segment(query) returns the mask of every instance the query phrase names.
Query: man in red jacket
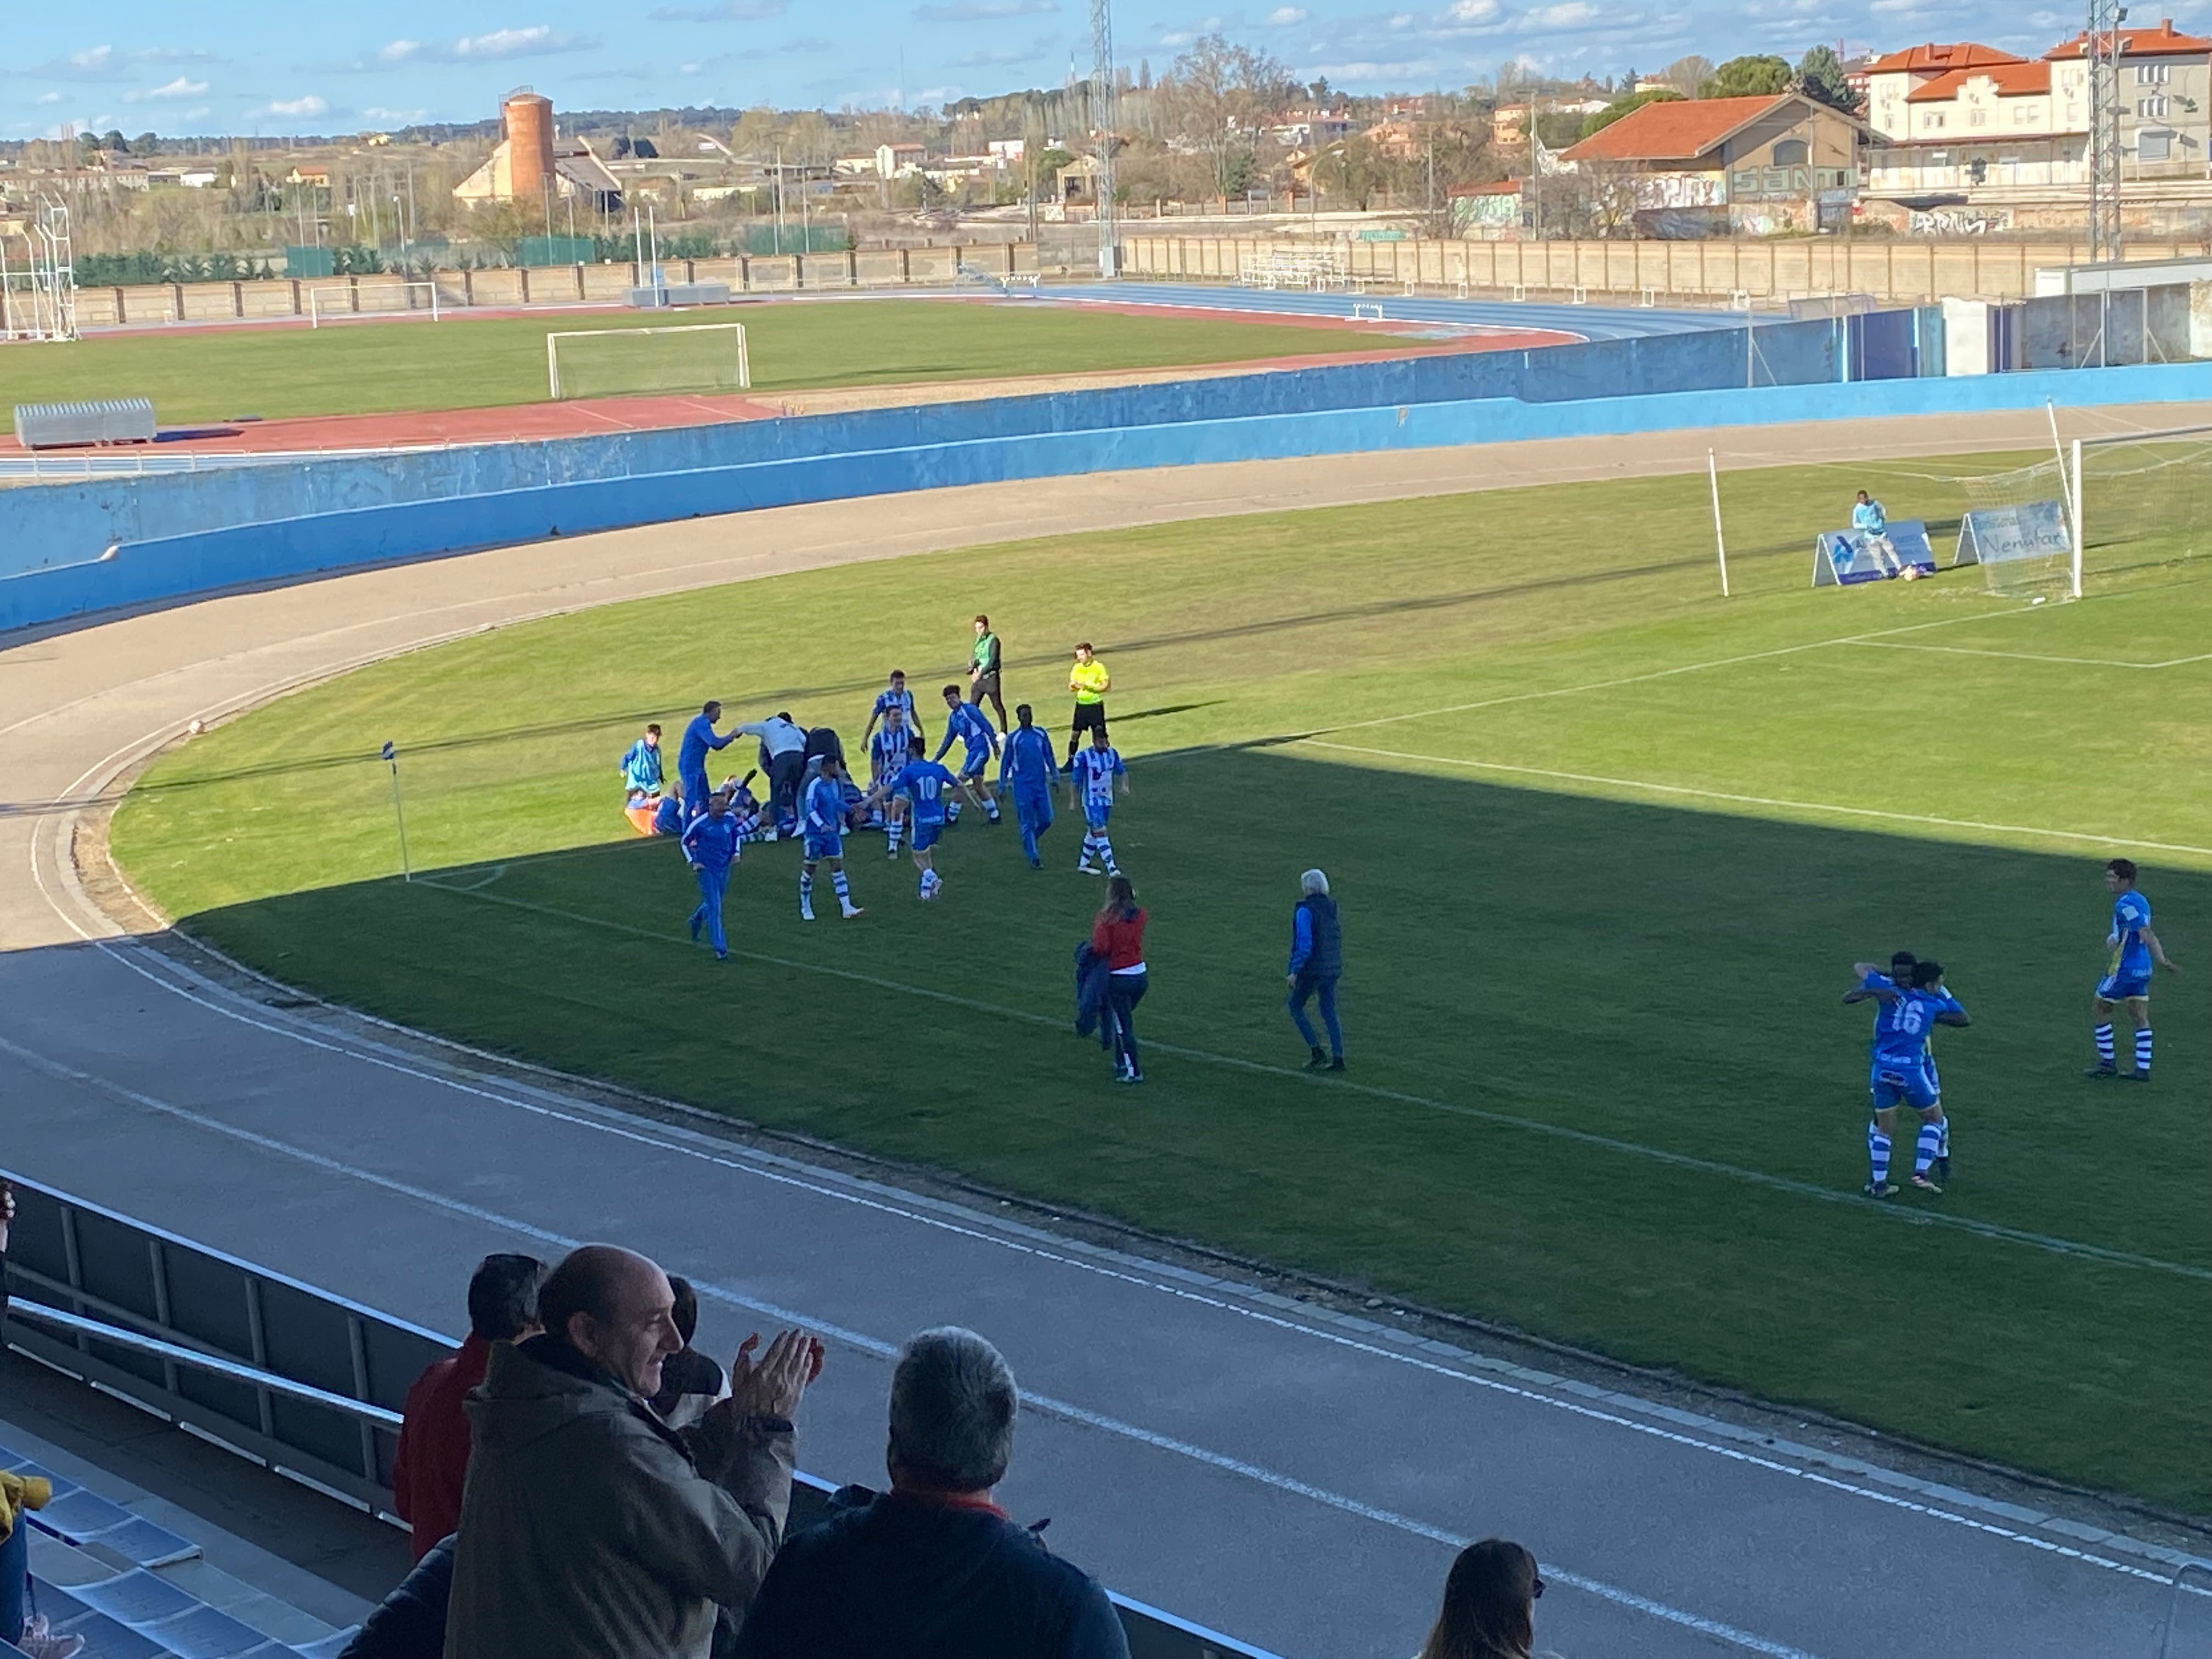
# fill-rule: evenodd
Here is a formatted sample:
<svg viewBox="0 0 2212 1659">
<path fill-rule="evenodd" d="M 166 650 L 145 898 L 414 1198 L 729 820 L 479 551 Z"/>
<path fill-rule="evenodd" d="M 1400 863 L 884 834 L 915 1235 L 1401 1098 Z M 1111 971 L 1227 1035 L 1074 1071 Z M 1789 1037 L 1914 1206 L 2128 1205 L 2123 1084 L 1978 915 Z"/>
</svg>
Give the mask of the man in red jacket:
<svg viewBox="0 0 2212 1659">
<path fill-rule="evenodd" d="M 419 1560 L 458 1528 L 471 1435 L 463 1401 L 484 1380 L 492 1343 L 518 1341 L 538 1332 L 537 1297 L 545 1264 L 526 1255 L 495 1254 L 486 1257 L 471 1277 L 467 1293 L 471 1333 L 454 1356 L 430 1364 L 407 1393 L 392 1475 L 396 1512 L 410 1525 L 415 1558 Z"/>
</svg>

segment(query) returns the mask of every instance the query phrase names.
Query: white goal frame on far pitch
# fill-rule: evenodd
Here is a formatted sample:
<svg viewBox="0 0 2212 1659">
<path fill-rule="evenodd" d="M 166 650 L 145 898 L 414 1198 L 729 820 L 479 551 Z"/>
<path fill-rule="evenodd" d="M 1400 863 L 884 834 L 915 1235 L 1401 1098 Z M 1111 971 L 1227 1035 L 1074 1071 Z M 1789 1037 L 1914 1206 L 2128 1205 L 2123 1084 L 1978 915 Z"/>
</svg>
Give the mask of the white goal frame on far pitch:
<svg viewBox="0 0 2212 1659">
<path fill-rule="evenodd" d="M 428 319 L 434 323 L 441 319 L 440 301 L 435 283 L 428 281 L 407 281 L 396 285 L 403 303 L 392 311 L 373 306 L 364 310 L 355 303 L 360 296 L 358 290 L 349 285 L 328 285 L 309 289 L 307 295 L 311 328 L 320 327 L 319 298 L 325 295 L 343 295 L 348 302 L 343 308 L 332 307 L 333 320 L 339 317 L 384 318 L 421 314 L 423 308 L 412 303 L 412 297 L 418 290 L 428 295 Z M 393 291 L 391 288 L 381 287 L 371 290 L 368 297 L 373 301 Z"/>
<path fill-rule="evenodd" d="M 742 323 L 720 323 L 644 327 L 623 327 L 550 332 L 546 337 L 550 398 L 558 400 L 562 398 L 558 357 L 558 343 L 565 339 L 599 338 L 610 336 L 653 337 L 711 332 L 735 333 L 737 390 L 750 389 L 748 344 L 745 327 Z"/>
</svg>

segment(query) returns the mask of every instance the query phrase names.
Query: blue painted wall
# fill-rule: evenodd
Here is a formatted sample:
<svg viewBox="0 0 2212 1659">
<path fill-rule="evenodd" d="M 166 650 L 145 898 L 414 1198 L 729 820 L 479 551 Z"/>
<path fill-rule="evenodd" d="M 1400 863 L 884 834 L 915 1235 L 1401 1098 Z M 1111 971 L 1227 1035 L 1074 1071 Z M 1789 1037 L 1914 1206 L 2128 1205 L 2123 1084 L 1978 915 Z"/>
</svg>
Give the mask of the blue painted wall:
<svg viewBox="0 0 2212 1659">
<path fill-rule="evenodd" d="M 382 500 L 362 477 L 336 485 L 306 476 L 270 481 L 252 503 L 323 502 L 294 516 L 130 540 L 112 562 L 34 572 L 0 581 L 0 629 L 24 626 L 99 609 L 375 562 L 758 507 L 963 484 L 1148 467 L 1775 422 L 2065 405 L 2212 400 L 2212 362 L 1948 379 L 1896 380 L 1528 403 L 1496 398 L 945 438 L 960 425 L 947 410 L 879 411 L 866 422 L 894 442 L 838 453 L 776 439 L 782 422 L 702 429 L 707 435 L 749 434 L 756 459 L 680 471 L 580 477 L 559 471 L 510 488 L 409 501 Z M 587 441 L 623 446 L 653 437 L 654 455 L 706 453 L 696 430 Z M 333 464 L 319 463 L 267 471 L 311 475 Z M 237 476 L 199 474 L 191 482 L 230 483 Z M 1832 343 L 1838 333 L 1826 319 L 1814 326 Z"/>
</svg>

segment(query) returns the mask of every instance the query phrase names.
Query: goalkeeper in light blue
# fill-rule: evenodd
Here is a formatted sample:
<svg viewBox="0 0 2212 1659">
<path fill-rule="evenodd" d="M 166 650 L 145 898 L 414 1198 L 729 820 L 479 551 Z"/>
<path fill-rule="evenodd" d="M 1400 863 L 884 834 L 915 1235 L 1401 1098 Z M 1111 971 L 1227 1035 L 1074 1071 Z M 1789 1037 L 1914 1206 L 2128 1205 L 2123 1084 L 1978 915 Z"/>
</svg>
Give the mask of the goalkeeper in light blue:
<svg viewBox="0 0 2212 1659">
<path fill-rule="evenodd" d="M 2154 965 L 2178 974 L 2180 968 L 2167 957 L 2151 925 L 2151 909 L 2148 898 L 2135 889 L 2139 872 L 2132 860 L 2114 858 L 2105 867 L 2105 884 L 2114 900 L 2107 939 L 2107 971 L 2096 985 L 2093 1000 L 2098 1064 L 2086 1074 L 2094 1080 L 2124 1079 L 2146 1084 L 2150 1080 L 2153 1043 L 2148 999 Z M 2130 1073 L 2118 1070 L 2113 1020 L 2115 1005 L 2124 1007 L 2134 1030 L 2134 1068 Z"/>
<path fill-rule="evenodd" d="M 1038 840 L 1053 824 L 1052 787 L 1060 774 L 1052 739 L 1034 726 L 1032 706 L 1024 703 L 1015 708 L 1017 725 L 1001 747 L 1000 790 L 1009 792 L 1021 832 L 1024 852 L 1033 869 L 1042 869 Z"/>
<path fill-rule="evenodd" d="M 1852 529 L 1863 537 L 1864 546 L 1878 562 L 1887 576 L 1895 577 L 1902 567 L 1887 533 L 1887 514 L 1881 501 L 1873 499 L 1866 489 L 1858 490 L 1851 516 Z"/>
<path fill-rule="evenodd" d="M 1908 952 L 1897 952 L 1885 972 L 1879 963 L 1860 962 L 1853 966 L 1859 983 L 1842 999 L 1848 1005 L 1871 1000 L 1878 1003 L 1871 1047 L 1869 1083 L 1873 1108 L 1868 1134 L 1870 1176 L 1864 1189 L 1869 1196 L 1887 1200 L 1899 1189 L 1888 1180 L 1898 1106 L 1909 1103 L 1921 1116 L 1911 1184 L 1922 1190 L 1939 1194 L 1949 1174 L 1949 1127 L 1941 1103 L 1941 1087 L 1929 1038 L 1935 1024 L 1964 1027 L 1972 1022 L 1966 1010 L 1943 987 L 1941 964 L 1917 960 Z"/>
<path fill-rule="evenodd" d="M 1131 793 L 1126 767 L 1103 729 L 1093 727 L 1091 746 L 1077 751 L 1068 764 L 1073 789 L 1085 813 L 1086 828 L 1077 872 L 1094 875 L 1103 873 L 1092 861 L 1095 854 L 1103 862 L 1104 875 L 1121 874 L 1107 831 L 1118 779 L 1121 796 Z"/>
</svg>

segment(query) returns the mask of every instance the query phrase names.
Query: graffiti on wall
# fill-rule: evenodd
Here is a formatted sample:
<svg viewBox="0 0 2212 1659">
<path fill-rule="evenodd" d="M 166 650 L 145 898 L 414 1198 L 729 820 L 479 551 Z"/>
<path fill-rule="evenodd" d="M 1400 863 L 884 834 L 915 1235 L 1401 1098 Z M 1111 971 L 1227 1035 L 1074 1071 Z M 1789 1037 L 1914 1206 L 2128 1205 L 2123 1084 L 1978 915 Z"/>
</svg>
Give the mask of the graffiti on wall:
<svg viewBox="0 0 2212 1659">
<path fill-rule="evenodd" d="M 1911 234 L 1938 236 L 1979 235 L 2012 229 L 2012 214 L 2009 209 L 1996 208 L 1978 209 L 1951 207 L 1911 210 L 1907 228 Z"/>
</svg>

